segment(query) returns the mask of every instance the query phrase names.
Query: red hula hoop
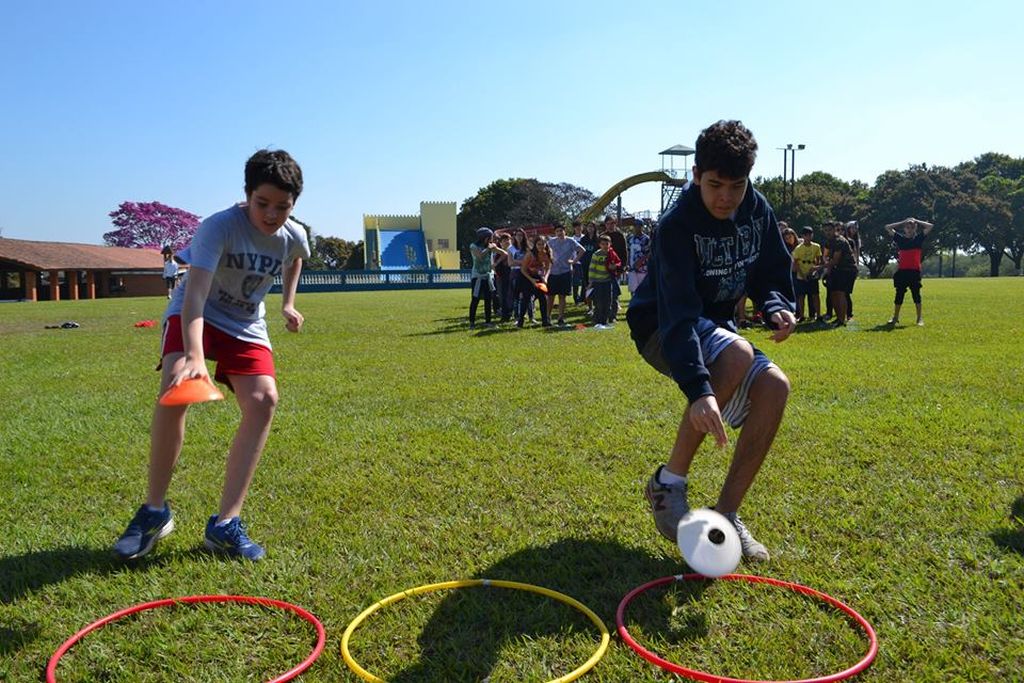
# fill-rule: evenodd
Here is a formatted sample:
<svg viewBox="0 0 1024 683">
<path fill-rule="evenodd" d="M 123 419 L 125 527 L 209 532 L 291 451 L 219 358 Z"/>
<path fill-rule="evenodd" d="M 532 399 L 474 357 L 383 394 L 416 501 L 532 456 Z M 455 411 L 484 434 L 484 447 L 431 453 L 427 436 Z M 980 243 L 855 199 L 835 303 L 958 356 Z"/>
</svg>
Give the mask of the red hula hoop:
<svg viewBox="0 0 1024 683">
<path fill-rule="evenodd" d="M 717 580 L 738 581 L 767 584 L 784 588 L 816 598 L 833 606 L 854 620 L 863 630 L 869 639 L 869 648 L 864 657 L 853 666 L 840 672 L 821 677 L 793 680 L 785 683 L 832 683 L 852 677 L 868 668 L 875 658 L 878 648 L 877 636 L 869 623 L 851 607 L 831 596 L 803 585 L 765 577 L 740 574 L 727 574 Z M 714 580 L 700 574 L 692 573 L 660 578 L 634 589 L 623 598 L 616 611 L 617 630 L 621 638 L 644 659 L 668 671 L 694 680 L 712 683 L 779 683 L 783 682 L 740 679 L 717 675 L 687 668 L 664 659 L 640 645 L 628 632 L 624 623 L 625 610 L 637 595 L 650 589 L 677 581 L 696 580 Z"/>
<path fill-rule="evenodd" d="M 157 600 L 133 606 L 116 612 L 94 622 L 79 631 L 61 645 L 50 658 L 46 670 L 46 683 L 56 683 L 56 669 L 60 660 L 71 647 L 91 632 L 99 629 L 111 622 L 133 614 L 148 610 L 180 604 L 203 603 L 239 603 L 278 608 L 292 612 L 313 625 L 317 633 L 317 642 L 311 653 L 303 662 L 281 675 L 272 679 L 267 683 L 284 683 L 295 678 L 310 667 L 323 651 L 326 641 L 326 633 L 323 625 L 313 614 L 298 606 L 285 602 L 269 598 L 231 595 L 197 595 Z"/>
</svg>

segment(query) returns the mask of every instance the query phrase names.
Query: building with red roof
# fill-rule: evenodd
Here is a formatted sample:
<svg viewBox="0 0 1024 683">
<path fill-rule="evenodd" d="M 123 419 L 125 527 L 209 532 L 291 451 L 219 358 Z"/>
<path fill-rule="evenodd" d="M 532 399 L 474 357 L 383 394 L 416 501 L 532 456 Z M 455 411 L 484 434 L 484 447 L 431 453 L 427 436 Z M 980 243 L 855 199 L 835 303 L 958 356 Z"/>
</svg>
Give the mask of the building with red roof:
<svg viewBox="0 0 1024 683">
<path fill-rule="evenodd" d="M 159 250 L 0 238 L 0 299 L 40 300 L 89 299 L 122 296 L 157 296 L 167 294 L 163 280 L 163 258 Z"/>
</svg>

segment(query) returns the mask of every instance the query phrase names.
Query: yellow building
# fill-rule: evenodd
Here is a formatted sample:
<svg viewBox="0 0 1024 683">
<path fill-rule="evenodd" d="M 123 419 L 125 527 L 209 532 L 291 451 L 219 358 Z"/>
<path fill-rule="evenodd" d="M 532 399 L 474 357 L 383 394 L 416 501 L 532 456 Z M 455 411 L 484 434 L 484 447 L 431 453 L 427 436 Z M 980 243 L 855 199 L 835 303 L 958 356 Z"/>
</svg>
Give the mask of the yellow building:
<svg viewBox="0 0 1024 683">
<path fill-rule="evenodd" d="M 371 270 L 450 269 L 459 269 L 459 255 L 456 249 L 456 202 L 420 202 L 420 215 L 364 215 L 365 268 Z"/>
</svg>

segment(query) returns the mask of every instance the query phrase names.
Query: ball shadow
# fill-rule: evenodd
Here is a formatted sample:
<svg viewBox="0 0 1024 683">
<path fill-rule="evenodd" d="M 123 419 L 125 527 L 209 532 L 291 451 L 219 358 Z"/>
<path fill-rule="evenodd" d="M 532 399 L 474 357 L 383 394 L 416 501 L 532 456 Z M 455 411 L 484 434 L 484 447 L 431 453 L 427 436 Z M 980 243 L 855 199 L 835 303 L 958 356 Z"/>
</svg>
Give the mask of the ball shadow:
<svg viewBox="0 0 1024 683">
<path fill-rule="evenodd" d="M 1010 516 L 1010 527 L 993 531 L 990 535 L 996 545 L 1002 548 L 1024 555 L 1024 494 L 1015 500 L 1011 507 Z"/>
</svg>

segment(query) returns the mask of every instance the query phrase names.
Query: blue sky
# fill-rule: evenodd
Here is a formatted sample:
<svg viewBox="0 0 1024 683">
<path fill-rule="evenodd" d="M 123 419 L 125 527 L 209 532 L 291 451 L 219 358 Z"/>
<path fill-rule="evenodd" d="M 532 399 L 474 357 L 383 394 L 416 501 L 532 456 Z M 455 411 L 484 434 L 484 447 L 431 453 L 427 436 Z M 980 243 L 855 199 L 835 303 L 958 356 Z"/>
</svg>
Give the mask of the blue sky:
<svg viewBox="0 0 1024 683">
<path fill-rule="evenodd" d="M 574 183 L 599 194 L 625 176 L 662 166 L 658 152 L 677 143 L 692 145 L 701 128 L 720 118 L 742 118 L 762 147 L 753 175 L 780 175 L 785 143 L 807 144 L 796 160 L 797 176 L 816 170 L 871 183 L 880 173 L 918 163 L 953 165 L 991 150 L 1024 157 L 1024 96 L 1019 31 L 1024 22 L 1024 4 L 1017 2 L 698 2 L 670 1 L 370 2 L 240 1 L 148 3 L 114 1 L 7 3 L 0 58 L 3 92 L 0 120 L 5 150 L 0 167 L 0 227 L 3 237 L 101 243 L 111 212 L 123 201 L 159 201 L 206 216 L 242 198 L 244 160 L 261 146 L 286 148 L 302 164 L 307 185 L 294 213 L 322 234 L 360 240 L 362 214 L 416 214 L 421 200 L 462 202 L 496 178 L 519 177 Z M 625 193 L 623 201 L 630 210 L 658 209 L 658 188 L 648 184 Z"/>
</svg>

